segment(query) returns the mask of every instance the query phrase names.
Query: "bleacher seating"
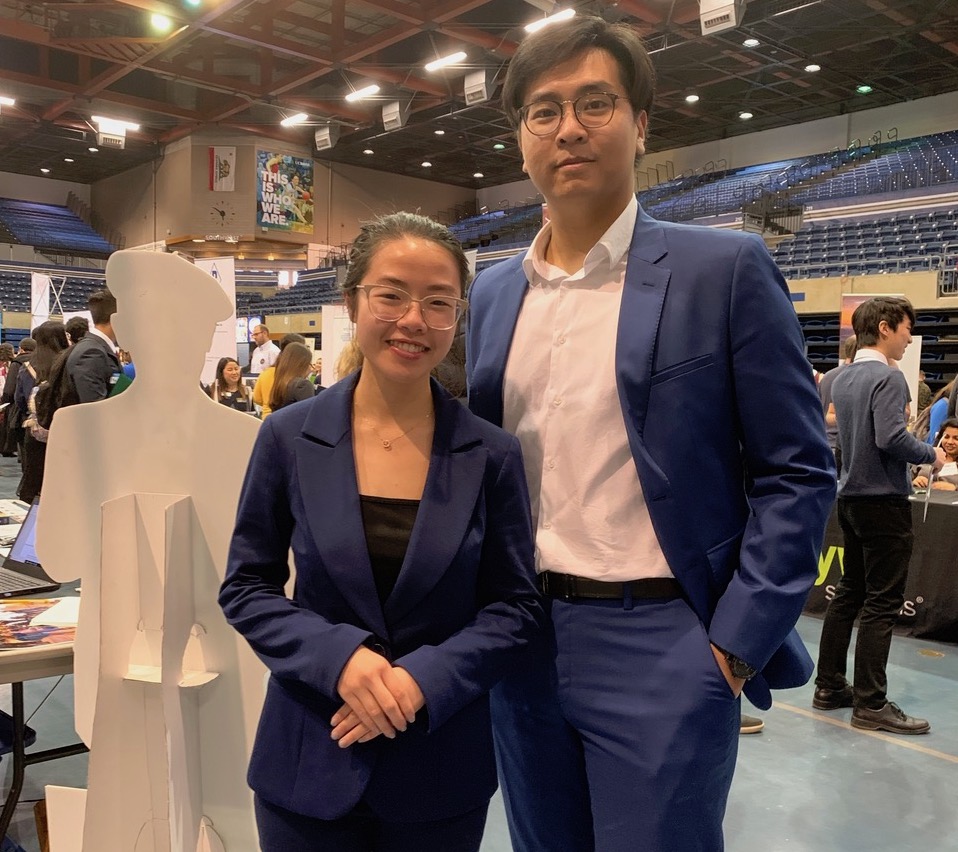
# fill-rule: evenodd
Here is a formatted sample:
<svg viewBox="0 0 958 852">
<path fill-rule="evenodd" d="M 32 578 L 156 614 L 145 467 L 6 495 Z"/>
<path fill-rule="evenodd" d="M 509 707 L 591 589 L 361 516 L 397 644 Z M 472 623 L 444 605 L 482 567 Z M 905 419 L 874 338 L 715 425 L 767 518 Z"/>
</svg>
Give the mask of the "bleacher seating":
<svg viewBox="0 0 958 852">
<path fill-rule="evenodd" d="M 944 260 L 958 254 L 958 213 L 954 210 L 939 210 L 921 214 L 905 213 L 856 220 L 830 221 L 808 224 L 792 238 L 777 245 L 773 256 L 787 278 L 825 277 L 883 272 L 914 271 L 939 268 Z"/>
<path fill-rule="evenodd" d="M 320 310 L 323 305 L 342 303 L 342 296 L 335 273 L 325 269 L 302 272 L 299 276 L 296 285 L 287 289 L 282 289 L 266 299 L 251 301 L 248 306 L 248 315 L 261 315 L 310 312 Z"/>
<path fill-rule="evenodd" d="M 32 246 L 38 250 L 88 257 L 105 258 L 116 249 L 89 225 L 64 206 L 9 199 L 0 199 L 0 222 L 18 243 Z"/>
</svg>

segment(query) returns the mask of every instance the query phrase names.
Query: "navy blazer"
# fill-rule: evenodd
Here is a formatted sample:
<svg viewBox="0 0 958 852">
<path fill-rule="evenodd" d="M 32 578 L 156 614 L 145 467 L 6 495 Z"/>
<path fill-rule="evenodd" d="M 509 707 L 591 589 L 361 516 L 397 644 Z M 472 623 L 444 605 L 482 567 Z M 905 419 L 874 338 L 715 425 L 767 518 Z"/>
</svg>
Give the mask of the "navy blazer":
<svg viewBox="0 0 958 852">
<path fill-rule="evenodd" d="M 525 478 L 518 440 L 476 417 L 434 382 L 435 430 L 426 484 L 400 575 L 384 606 L 377 596 L 364 533 L 351 436 L 351 403 L 357 377 L 353 375 L 310 400 L 288 406 L 265 420 L 254 448 L 241 495 L 220 601 L 229 622 L 244 636 L 272 673 L 249 767 L 249 784 L 262 798 L 294 812 L 323 819 L 340 818 L 362 798 L 383 818 L 409 821 L 436 820 L 460 814 L 484 804 L 497 788 L 487 694 L 540 626 L 543 616 L 534 577 L 533 542 Z M 342 749 L 330 739 L 330 719 L 342 703 L 336 688 L 344 664 L 361 644 L 374 645 L 415 679 L 425 696 L 425 708 L 406 732 Z M 291 547 L 297 576 L 292 601 L 284 595 Z"/>
<path fill-rule="evenodd" d="M 762 672 L 745 686 L 749 699 L 763 710 L 771 705 L 770 689 L 805 684 L 814 666 L 794 627 L 815 578 L 824 530 L 835 492 L 834 460 L 825 439 L 822 410 L 786 284 L 759 237 L 726 230 L 658 222 L 639 210 L 629 254 L 616 336 L 615 380 L 635 467 L 658 540 L 670 567 L 716 645 L 749 662 Z M 528 284 L 518 256 L 480 273 L 471 289 L 467 351 L 470 408 L 484 418 L 501 426 L 503 414 L 503 375 L 517 319 Z"/>
</svg>

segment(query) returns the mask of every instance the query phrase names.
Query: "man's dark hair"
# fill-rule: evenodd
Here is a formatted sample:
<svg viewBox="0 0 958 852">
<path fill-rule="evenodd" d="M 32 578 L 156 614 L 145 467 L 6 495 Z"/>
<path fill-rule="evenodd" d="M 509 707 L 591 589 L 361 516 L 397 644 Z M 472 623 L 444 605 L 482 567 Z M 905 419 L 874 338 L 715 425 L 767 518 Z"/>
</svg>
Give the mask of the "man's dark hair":
<svg viewBox="0 0 958 852">
<path fill-rule="evenodd" d="M 20 340 L 19 344 L 19 348 L 25 352 L 34 352 L 36 349 L 36 342 L 34 338 L 28 336 Z"/>
<path fill-rule="evenodd" d="M 94 325 L 105 325 L 110 323 L 112 315 L 116 313 L 117 307 L 116 299 L 110 291 L 106 289 L 101 289 L 93 293 L 89 296 L 87 305 L 92 317 Z"/>
<path fill-rule="evenodd" d="M 857 307 L 852 316 L 852 324 L 857 340 L 858 348 L 874 346 L 880 341 L 879 325 L 882 321 L 886 322 L 892 331 L 896 331 L 899 325 L 906 317 L 914 327 L 916 316 L 910 301 L 902 297 L 880 296 L 868 300 Z"/>
<path fill-rule="evenodd" d="M 75 344 L 87 334 L 89 330 L 89 322 L 85 317 L 75 316 L 68 320 L 65 325 L 65 330 L 71 343 Z"/>
<path fill-rule="evenodd" d="M 303 335 L 296 333 L 288 333 L 282 337 L 278 345 L 281 352 L 285 348 L 291 343 L 296 343 L 305 344 L 307 339 Z"/>
<path fill-rule="evenodd" d="M 624 23 L 611 24 L 596 16 L 581 15 L 546 27 L 526 37 L 520 44 L 507 69 L 501 97 L 502 107 L 514 129 L 518 131 L 520 124 L 519 110 L 524 106 L 529 85 L 557 65 L 593 49 L 603 49 L 614 58 L 619 69 L 622 82 L 633 110 L 637 115 L 641 110 L 650 113 L 654 96 L 655 74 L 650 58 L 637 31 Z"/>
</svg>

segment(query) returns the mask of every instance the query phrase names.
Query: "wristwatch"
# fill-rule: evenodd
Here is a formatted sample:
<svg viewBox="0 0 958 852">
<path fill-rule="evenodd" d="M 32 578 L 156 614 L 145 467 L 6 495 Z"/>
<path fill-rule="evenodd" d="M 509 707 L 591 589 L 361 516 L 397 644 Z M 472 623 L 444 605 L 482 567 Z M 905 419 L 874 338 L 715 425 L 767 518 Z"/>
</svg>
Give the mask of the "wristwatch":
<svg viewBox="0 0 958 852">
<path fill-rule="evenodd" d="M 743 660 L 728 652 L 723 650 L 724 656 L 734 677 L 749 680 L 757 674 L 757 669 L 756 669 Z"/>
</svg>

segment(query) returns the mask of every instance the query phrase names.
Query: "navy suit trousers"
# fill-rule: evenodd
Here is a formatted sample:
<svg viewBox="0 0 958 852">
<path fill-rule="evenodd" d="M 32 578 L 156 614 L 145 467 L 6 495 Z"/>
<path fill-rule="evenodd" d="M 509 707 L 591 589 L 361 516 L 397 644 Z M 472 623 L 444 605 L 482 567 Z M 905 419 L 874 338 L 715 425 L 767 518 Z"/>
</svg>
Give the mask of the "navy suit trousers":
<svg viewBox="0 0 958 852">
<path fill-rule="evenodd" d="M 704 626 L 685 600 L 635 600 L 630 607 L 620 601 L 551 601 L 551 626 L 525 659 L 492 693 L 495 740 L 500 778 L 515 852 L 720 852 L 723 848 L 722 824 L 737 753 L 740 707 L 714 658 Z"/>
</svg>

